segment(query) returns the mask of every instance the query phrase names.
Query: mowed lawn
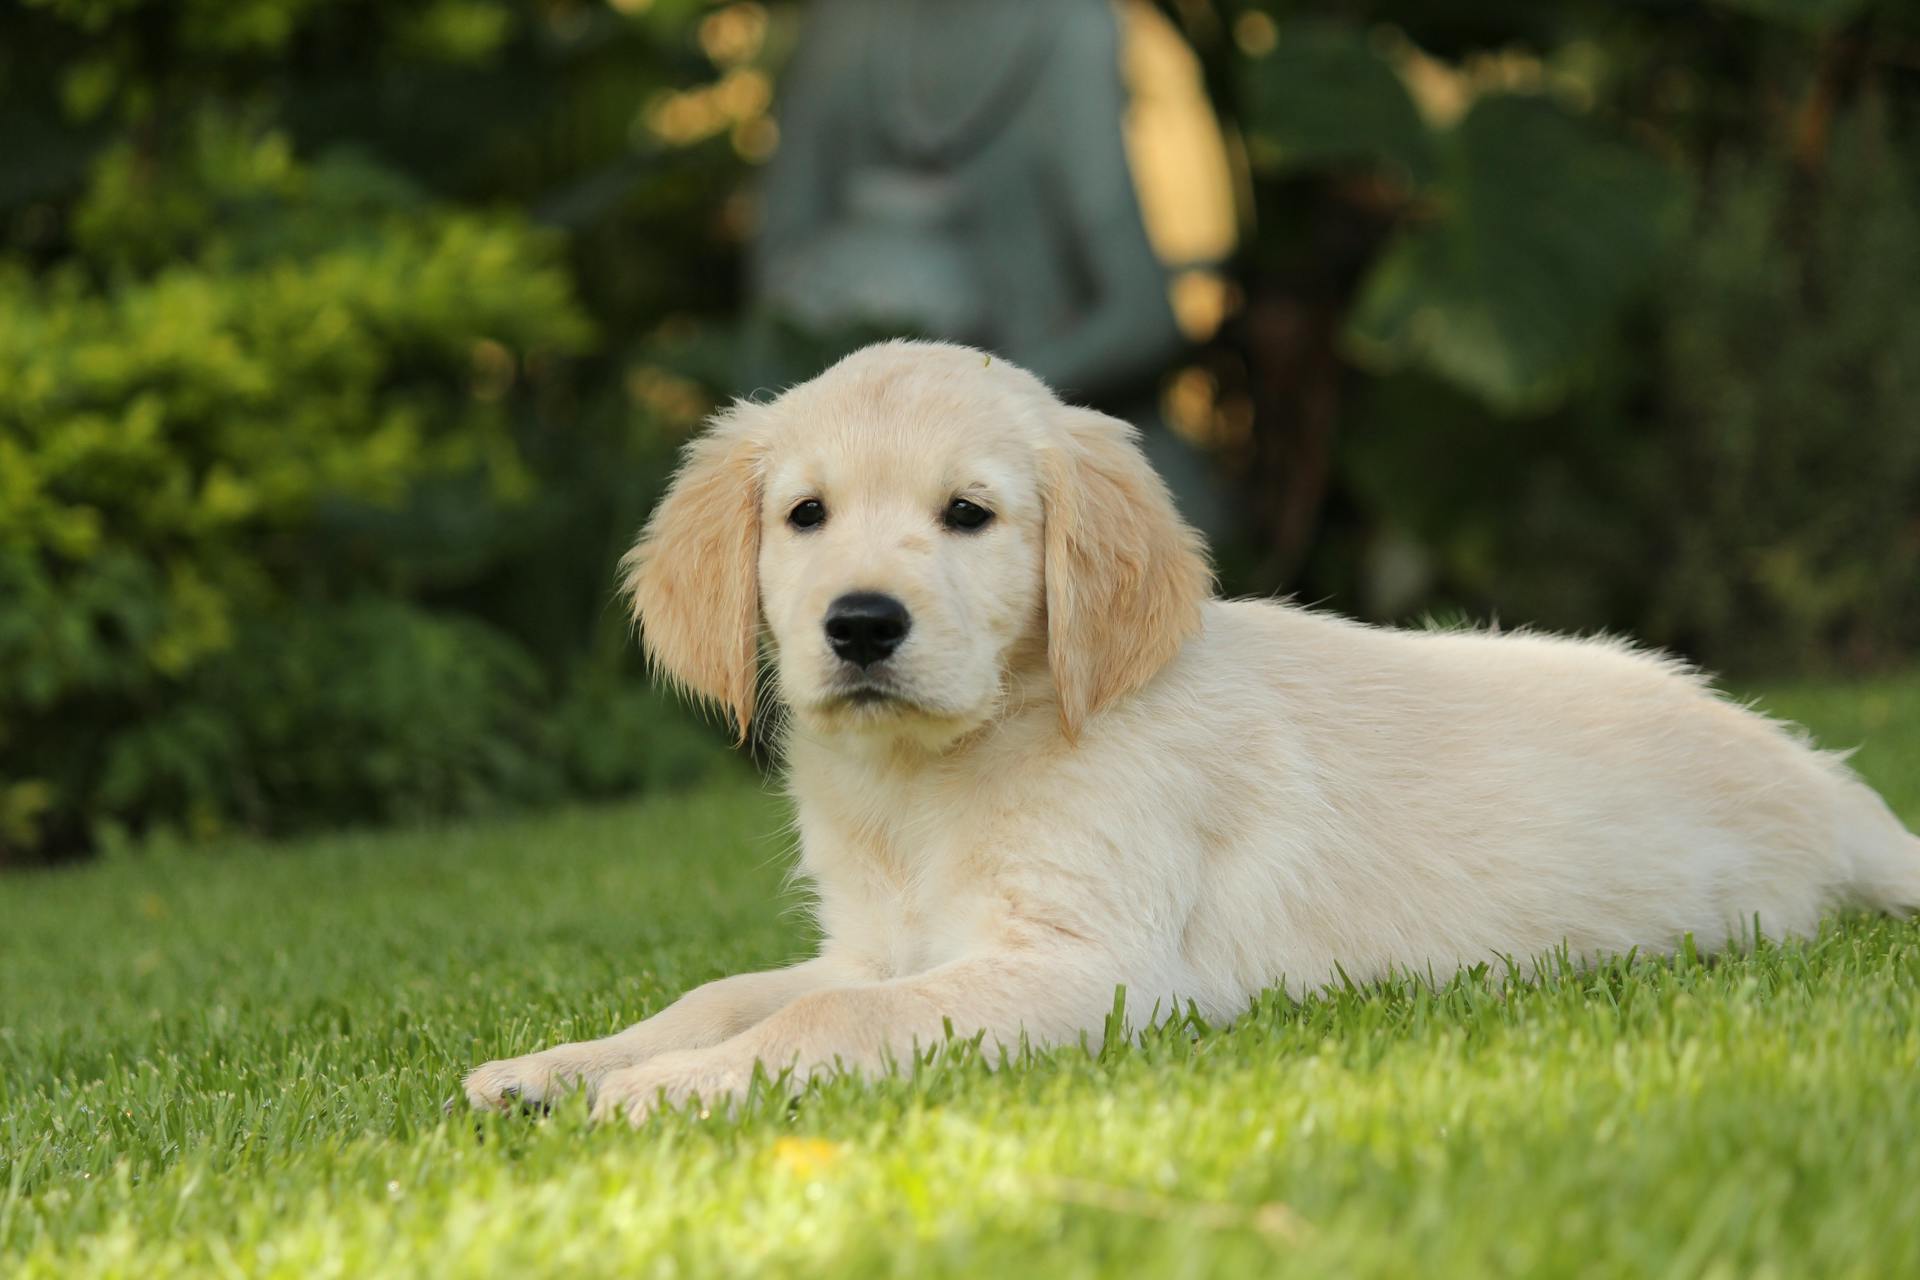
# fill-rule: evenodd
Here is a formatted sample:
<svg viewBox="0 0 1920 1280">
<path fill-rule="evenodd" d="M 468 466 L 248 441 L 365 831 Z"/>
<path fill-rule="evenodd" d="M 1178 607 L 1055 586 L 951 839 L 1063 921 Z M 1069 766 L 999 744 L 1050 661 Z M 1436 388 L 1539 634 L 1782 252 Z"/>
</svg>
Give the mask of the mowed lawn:
<svg viewBox="0 0 1920 1280">
<path fill-rule="evenodd" d="M 737 785 L 617 807 L 429 831 L 210 848 L 0 880 L 0 1276 L 714 1275 L 719 1274 L 1486 1276 L 1920 1276 L 1920 926 L 1867 918 L 1838 921 L 1822 937 L 1712 963 L 1644 961 L 1528 984 L 1493 969 L 1433 991 L 1412 984 L 1261 1004 L 1230 1028 L 1167 1027 L 1132 1047 L 1057 1052 L 997 1073 L 962 1056 L 874 1086 L 840 1080 L 738 1117 L 675 1114 L 641 1129 L 589 1128 L 579 1104 L 541 1120 L 442 1113 L 463 1069 L 482 1060 L 614 1030 L 704 979 L 801 955 L 808 930 L 782 889 L 781 806 L 745 776 Z M 1863 686 L 1777 690 L 1766 702 L 1838 745 L 1865 744 L 1856 764 L 1911 821 L 1920 820 L 1920 678 Z"/>
</svg>

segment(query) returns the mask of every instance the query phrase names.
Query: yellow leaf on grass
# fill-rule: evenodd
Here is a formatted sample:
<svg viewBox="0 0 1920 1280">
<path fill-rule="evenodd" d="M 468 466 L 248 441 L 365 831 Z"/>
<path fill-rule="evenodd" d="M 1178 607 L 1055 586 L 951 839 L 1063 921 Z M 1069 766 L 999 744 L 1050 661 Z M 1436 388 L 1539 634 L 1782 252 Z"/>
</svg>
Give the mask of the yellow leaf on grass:
<svg viewBox="0 0 1920 1280">
<path fill-rule="evenodd" d="M 784 1170 L 803 1176 L 809 1176 L 822 1172 L 837 1163 L 844 1151 L 840 1144 L 817 1138 L 782 1137 L 775 1142 L 772 1148 L 773 1161 Z"/>
</svg>

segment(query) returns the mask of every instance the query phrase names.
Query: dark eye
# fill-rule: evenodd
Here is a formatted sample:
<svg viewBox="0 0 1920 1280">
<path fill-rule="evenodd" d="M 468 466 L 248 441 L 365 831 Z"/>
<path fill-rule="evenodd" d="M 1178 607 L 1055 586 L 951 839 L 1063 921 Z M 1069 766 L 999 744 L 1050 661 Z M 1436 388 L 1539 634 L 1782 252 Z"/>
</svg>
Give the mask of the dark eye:
<svg viewBox="0 0 1920 1280">
<path fill-rule="evenodd" d="M 993 519 L 993 512 L 964 498 L 954 498 L 943 513 L 943 522 L 947 528 L 959 531 L 970 532 L 980 530 Z"/>
<path fill-rule="evenodd" d="M 824 506 L 818 499 L 806 499 L 794 506 L 787 515 L 788 522 L 794 529 L 805 530 L 815 528 L 824 522 L 827 513 Z"/>
</svg>

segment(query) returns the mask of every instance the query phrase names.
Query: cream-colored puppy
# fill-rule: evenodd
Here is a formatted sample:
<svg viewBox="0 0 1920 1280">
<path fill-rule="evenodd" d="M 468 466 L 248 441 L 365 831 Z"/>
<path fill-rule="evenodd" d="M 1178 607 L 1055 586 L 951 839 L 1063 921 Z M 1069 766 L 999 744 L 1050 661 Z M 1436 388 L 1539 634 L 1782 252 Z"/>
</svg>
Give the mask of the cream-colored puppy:
<svg viewBox="0 0 1920 1280">
<path fill-rule="evenodd" d="M 742 733 L 755 714 L 763 660 L 785 711 L 781 739 L 824 944 L 813 960 L 708 984 L 619 1035 L 480 1066 L 465 1081 L 475 1106 L 537 1102 L 568 1086 L 593 1089 L 596 1114 L 640 1118 L 659 1102 L 736 1097 L 762 1063 L 769 1074 L 879 1068 L 953 1033 L 1010 1045 L 1098 1036 L 1121 983 L 1135 1009 L 1192 1002 L 1209 1018 L 1230 1019 L 1265 987 L 1307 991 L 1334 978 L 1447 972 L 1485 959 L 1668 949 L 1687 933 L 1710 946 L 1758 923 L 1768 934 L 1806 933 L 1831 907 L 1920 907 L 1920 844 L 1843 764 L 1786 728 L 1727 702 L 1678 665 L 1610 641 L 1378 629 L 1276 603 L 1213 600 L 1206 555 L 1120 421 L 1062 404 L 1031 374 L 958 346 L 895 342 L 865 349 L 770 403 L 736 403 L 702 434 L 628 561 L 628 585 L 653 659 L 673 681 L 725 708 Z"/>
</svg>

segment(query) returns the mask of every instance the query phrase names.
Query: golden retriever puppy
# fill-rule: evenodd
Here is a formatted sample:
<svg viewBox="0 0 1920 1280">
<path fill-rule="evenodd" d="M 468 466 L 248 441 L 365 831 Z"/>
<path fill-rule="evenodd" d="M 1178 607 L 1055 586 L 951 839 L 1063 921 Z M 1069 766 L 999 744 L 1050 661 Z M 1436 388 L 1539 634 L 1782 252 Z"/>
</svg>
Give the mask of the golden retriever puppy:
<svg viewBox="0 0 1920 1280">
<path fill-rule="evenodd" d="M 652 659 L 673 682 L 723 707 L 744 735 L 770 673 L 807 881 L 824 939 L 819 955 L 789 968 L 714 981 L 619 1035 L 480 1066 L 464 1083 L 475 1106 L 538 1102 L 567 1087 L 591 1088 L 597 1115 L 639 1119 L 663 1101 L 723 1104 L 746 1089 L 757 1065 L 796 1082 L 833 1067 L 874 1071 L 954 1034 L 1045 1045 L 1099 1036 L 1121 984 L 1135 1010 L 1194 1003 L 1207 1018 L 1232 1019 L 1264 987 L 1304 992 L 1345 975 L 1442 974 L 1482 960 L 1668 949 L 1687 933 L 1712 946 L 1754 924 L 1771 934 L 1806 933 L 1829 908 L 1920 906 L 1920 844 L 1844 765 L 1787 728 L 1726 701 L 1679 664 L 1605 640 L 1380 629 L 1278 603 L 1213 599 L 1206 554 L 1120 421 L 1066 405 L 1024 371 L 960 346 L 896 342 L 866 348 L 769 403 L 735 403 L 700 436 L 626 564 L 627 584 Z"/>
</svg>

